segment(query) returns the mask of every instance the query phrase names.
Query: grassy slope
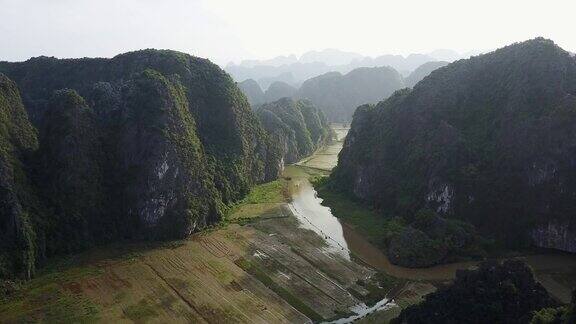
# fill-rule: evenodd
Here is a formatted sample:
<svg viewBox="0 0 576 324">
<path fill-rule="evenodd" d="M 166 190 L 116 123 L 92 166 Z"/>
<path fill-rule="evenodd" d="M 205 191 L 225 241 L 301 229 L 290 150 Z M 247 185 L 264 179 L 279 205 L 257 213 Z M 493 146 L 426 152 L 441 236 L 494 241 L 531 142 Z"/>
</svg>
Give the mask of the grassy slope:
<svg viewBox="0 0 576 324">
<path fill-rule="evenodd" d="M 395 233 L 401 230 L 405 226 L 400 218 L 380 215 L 374 210 L 350 198 L 350 196 L 336 190 L 327 182 L 327 178 L 316 178 L 313 183 L 319 197 L 323 199 L 323 205 L 330 207 L 333 214 L 348 224 L 353 226 L 356 231 L 364 235 L 373 244 L 380 247 L 384 247 L 387 240 Z"/>
<path fill-rule="evenodd" d="M 286 182 L 282 178 L 274 181 L 258 185 L 252 188 L 246 197 L 231 207 L 227 213 L 224 222 L 243 222 L 268 214 L 272 213 L 278 209 L 281 205 L 287 201 Z"/>
</svg>

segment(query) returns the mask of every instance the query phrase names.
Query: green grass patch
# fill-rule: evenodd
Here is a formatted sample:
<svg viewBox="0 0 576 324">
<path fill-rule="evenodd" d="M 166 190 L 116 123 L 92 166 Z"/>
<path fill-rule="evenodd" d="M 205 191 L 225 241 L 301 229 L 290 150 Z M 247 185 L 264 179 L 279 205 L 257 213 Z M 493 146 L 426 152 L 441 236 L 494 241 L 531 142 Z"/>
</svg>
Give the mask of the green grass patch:
<svg viewBox="0 0 576 324">
<path fill-rule="evenodd" d="M 271 212 L 277 208 L 281 204 L 286 202 L 286 182 L 282 179 L 258 185 L 253 188 L 246 197 L 228 209 L 223 224 L 224 225 L 230 222 L 233 222 L 242 224 L 249 223 L 252 219 Z"/>
<path fill-rule="evenodd" d="M 91 323 L 98 320 L 99 308 L 89 300 L 76 292 L 74 283 L 82 278 L 99 276 L 103 271 L 101 269 L 90 266 L 72 266 L 75 262 L 75 257 L 69 257 L 56 260 L 43 269 L 35 278 L 23 284 L 9 296 L 0 299 L 0 323 L 24 323 L 35 322 L 58 323 Z"/>
<path fill-rule="evenodd" d="M 283 180 L 279 179 L 274 181 L 258 185 L 253 188 L 245 198 L 240 201 L 240 204 L 249 204 L 272 203 L 281 203 L 285 201 L 285 198 L 283 193 L 284 189 L 284 184 Z"/>
<path fill-rule="evenodd" d="M 303 302 L 297 297 L 284 288 L 277 284 L 270 278 L 266 272 L 257 265 L 244 258 L 238 258 L 235 262 L 239 267 L 256 278 L 266 286 L 273 291 L 289 304 L 314 322 L 320 322 L 324 318 Z"/>
<path fill-rule="evenodd" d="M 323 205 L 330 207 L 333 215 L 343 220 L 348 224 L 354 227 L 356 231 L 362 234 L 373 244 L 380 247 L 384 247 L 388 243 L 392 236 L 401 231 L 405 226 L 404 222 L 401 218 L 383 215 L 378 213 L 374 210 L 351 198 L 349 194 L 344 193 L 333 188 L 328 181 L 328 177 L 318 177 L 310 180 L 317 192 L 319 197 L 323 199 Z"/>
</svg>

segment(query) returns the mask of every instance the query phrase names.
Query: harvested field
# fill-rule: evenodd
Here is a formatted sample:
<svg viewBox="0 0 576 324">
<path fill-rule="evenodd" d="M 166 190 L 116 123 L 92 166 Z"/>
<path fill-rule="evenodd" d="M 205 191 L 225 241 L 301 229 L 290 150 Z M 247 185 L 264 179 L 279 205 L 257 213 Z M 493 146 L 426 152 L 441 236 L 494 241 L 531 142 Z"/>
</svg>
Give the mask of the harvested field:
<svg viewBox="0 0 576 324">
<path fill-rule="evenodd" d="M 82 301 L 94 310 L 89 314 L 79 314 L 81 321 L 157 323 L 165 322 L 252 323 L 302 323 L 328 320 L 348 315 L 351 307 L 360 303 L 371 292 L 357 283 L 370 281 L 375 272 L 368 267 L 326 252 L 324 240 L 312 231 L 303 228 L 286 207 L 280 207 L 283 217 L 256 219 L 248 225 L 231 224 L 223 228 L 195 235 L 190 239 L 160 246 L 131 246 L 124 251 L 101 249 L 81 256 L 82 262 L 89 271 L 73 277 L 60 276 L 52 281 L 46 276 L 42 277 L 48 286 L 55 287 L 57 292 Z M 12 312 L 1 312 L 0 322 L 41 321 L 45 316 L 32 308 L 22 307 Z M 0 306 L 1 311 L 17 304 L 19 300 Z M 65 318 L 57 314 L 49 319 L 57 322 Z M 25 289 L 21 293 L 22 301 L 29 292 Z M 82 310 L 70 308 L 69 313 Z"/>
<path fill-rule="evenodd" d="M 199 235 L 176 246 L 160 247 L 140 252 L 137 256 L 131 256 L 124 259 L 95 259 L 91 261 L 99 271 L 96 275 L 88 275 L 68 281 L 51 283 L 58 285 L 60 290 L 68 294 L 72 294 L 88 301 L 98 309 L 95 319 L 104 322 L 159 322 L 262 323 L 279 322 L 302 323 L 310 321 L 258 280 L 236 265 L 234 261 L 245 255 L 251 242 L 245 240 L 253 235 L 254 230 L 236 225 L 231 225 L 225 229 Z M 34 314 L 24 310 L 19 314 L 14 314 L 14 318 L 1 318 L 0 322 L 18 322 L 24 320 L 35 320 Z"/>
</svg>

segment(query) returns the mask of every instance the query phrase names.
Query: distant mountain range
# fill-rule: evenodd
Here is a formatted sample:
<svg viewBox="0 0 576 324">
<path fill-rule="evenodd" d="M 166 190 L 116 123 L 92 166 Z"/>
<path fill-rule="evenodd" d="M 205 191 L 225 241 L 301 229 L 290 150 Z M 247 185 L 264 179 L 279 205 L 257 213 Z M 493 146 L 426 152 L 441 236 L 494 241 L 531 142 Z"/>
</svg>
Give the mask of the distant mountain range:
<svg viewBox="0 0 576 324">
<path fill-rule="evenodd" d="M 261 88 L 265 90 L 276 81 L 281 81 L 297 87 L 307 79 L 329 72 L 347 73 L 354 69 L 361 67 L 369 67 L 390 66 L 405 76 L 424 63 L 434 61 L 443 61 L 450 62 L 460 59 L 469 57 L 474 54 L 480 54 L 470 52 L 463 54 L 447 49 L 440 49 L 424 54 L 412 54 L 405 56 L 388 54 L 375 57 L 364 56 L 357 53 L 341 51 L 336 49 L 327 49 L 320 51 L 312 51 L 305 53 L 298 58 L 296 55 L 280 56 L 271 59 L 261 60 L 245 60 L 238 64 L 231 63 L 226 66 L 225 70 L 238 82 L 250 79 L 257 81 Z"/>
<path fill-rule="evenodd" d="M 299 95 L 303 98 L 307 98 L 317 106 L 322 109 L 330 121 L 337 122 L 347 122 L 351 120 L 356 107 L 368 103 L 376 103 L 387 98 L 395 91 L 405 87 L 403 77 L 393 68 L 386 66 L 380 67 L 363 67 L 355 69 L 345 74 L 334 72 L 324 74 L 310 79 L 304 82 L 300 88 Z"/>
<path fill-rule="evenodd" d="M 346 122 L 350 121 L 357 107 L 363 104 L 374 104 L 389 97 L 395 91 L 407 87 L 412 87 L 435 70 L 448 64 L 444 61 L 431 61 L 421 65 L 404 78 L 396 69 L 389 66 L 369 67 L 362 67 L 356 68 L 346 73 L 335 71 L 328 72 L 308 79 L 298 88 L 285 81 L 275 80 L 264 92 L 258 82 L 252 79 L 248 79 L 238 83 L 238 86 L 242 91 L 255 111 L 261 104 L 273 102 L 284 97 L 310 100 L 314 105 L 321 109 L 330 122 Z"/>
</svg>

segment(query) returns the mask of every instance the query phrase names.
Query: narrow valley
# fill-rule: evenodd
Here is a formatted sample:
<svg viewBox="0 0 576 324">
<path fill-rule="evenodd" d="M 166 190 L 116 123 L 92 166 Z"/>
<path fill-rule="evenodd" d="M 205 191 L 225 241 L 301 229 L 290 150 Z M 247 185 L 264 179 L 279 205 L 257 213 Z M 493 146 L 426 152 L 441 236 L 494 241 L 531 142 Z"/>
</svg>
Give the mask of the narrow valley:
<svg viewBox="0 0 576 324">
<path fill-rule="evenodd" d="M 539 3 L 487 1 L 473 8 L 448 1 L 267 1 L 143 0 L 57 1 L 0 0 L 0 324 L 168 323 L 249 324 L 576 324 L 576 40 L 570 32 L 574 5 L 556 0 Z"/>
<path fill-rule="evenodd" d="M 351 225 L 333 215 L 329 207 L 324 206 L 310 182 L 312 178 L 327 176 L 334 166 L 348 128 L 340 124 L 331 124 L 337 138 L 309 157 L 286 167 L 280 180 L 258 186 L 233 210 L 223 223 L 184 240 L 167 243 L 116 245 L 57 260 L 30 282 L 15 300 L 0 304 L 0 322 L 43 321 L 49 322 L 62 321 L 139 322 L 156 323 L 171 322 L 244 323 L 296 323 L 319 322 L 347 323 L 360 320 L 364 323 L 379 323 L 397 316 L 401 308 L 421 301 L 424 296 L 453 279 L 457 270 L 476 267 L 477 261 L 453 263 L 424 268 L 407 268 L 391 264 L 386 255 Z M 539 280 L 556 299 L 569 303 L 571 290 L 575 288 L 576 259 L 573 255 L 552 252 L 521 257 L 534 269 Z"/>
</svg>

